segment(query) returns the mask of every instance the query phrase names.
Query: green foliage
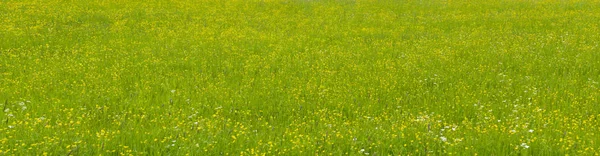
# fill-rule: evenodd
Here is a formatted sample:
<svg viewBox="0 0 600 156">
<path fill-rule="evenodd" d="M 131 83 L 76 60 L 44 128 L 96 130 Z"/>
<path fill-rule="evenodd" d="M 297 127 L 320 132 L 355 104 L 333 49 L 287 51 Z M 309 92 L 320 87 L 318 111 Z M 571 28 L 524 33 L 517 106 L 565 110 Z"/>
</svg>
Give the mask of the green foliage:
<svg viewBox="0 0 600 156">
<path fill-rule="evenodd" d="M 599 121 L 600 73 L 600 1 L 523 1 L 517 0 L 475 1 L 295 0 L 275 0 L 129 1 L 95 0 L 89 1 L 1 0 L 0 8 L 0 109 L 0 155 L 324 155 L 595 155 L 600 153 Z"/>
</svg>

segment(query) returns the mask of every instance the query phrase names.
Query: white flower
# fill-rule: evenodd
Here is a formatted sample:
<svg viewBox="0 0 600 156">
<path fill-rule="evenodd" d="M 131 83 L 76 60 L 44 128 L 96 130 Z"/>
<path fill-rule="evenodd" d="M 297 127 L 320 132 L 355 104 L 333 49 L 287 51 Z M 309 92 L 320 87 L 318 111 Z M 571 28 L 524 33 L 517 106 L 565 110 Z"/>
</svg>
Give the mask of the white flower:
<svg viewBox="0 0 600 156">
<path fill-rule="evenodd" d="M 527 132 L 532 133 L 535 131 L 532 129 L 531 129 Z"/>
<path fill-rule="evenodd" d="M 11 129 L 15 127 L 11 125 L 9 125 L 9 126 L 7 127 Z"/>
<path fill-rule="evenodd" d="M 8 108 L 7 108 L 3 111 L 6 113 L 7 113 L 11 110 Z"/>
<path fill-rule="evenodd" d="M 528 148 L 530 147 L 525 143 L 522 143 L 521 146 L 522 147 L 527 149 Z"/>
<path fill-rule="evenodd" d="M 516 133 L 516 130 L 510 130 L 510 133 Z"/>
<path fill-rule="evenodd" d="M 10 113 L 6 116 L 11 117 L 15 116 L 11 113 Z"/>
<path fill-rule="evenodd" d="M 365 150 L 366 149 L 361 149 L 360 151 L 362 154 Z"/>
<path fill-rule="evenodd" d="M 26 104 L 23 102 L 19 102 L 20 107 L 21 106 L 24 106 Z"/>
<path fill-rule="evenodd" d="M 175 93 L 176 90 L 171 90 L 172 93 Z"/>
<path fill-rule="evenodd" d="M 442 142 L 446 142 L 447 140 L 447 138 L 443 136 L 440 137 L 440 138 Z"/>
<path fill-rule="evenodd" d="M 24 105 L 22 108 L 23 111 L 27 109 L 26 105 L 25 107 Z"/>
</svg>

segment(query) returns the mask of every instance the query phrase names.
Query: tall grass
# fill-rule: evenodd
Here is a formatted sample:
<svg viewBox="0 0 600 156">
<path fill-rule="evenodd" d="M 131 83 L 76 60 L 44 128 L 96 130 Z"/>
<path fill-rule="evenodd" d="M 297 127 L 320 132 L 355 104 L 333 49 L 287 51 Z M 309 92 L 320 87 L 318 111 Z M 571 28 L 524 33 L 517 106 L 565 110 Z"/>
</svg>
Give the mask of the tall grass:
<svg viewBox="0 0 600 156">
<path fill-rule="evenodd" d="M 205 0 L 96 1 L 2 0 L 0 4 L 0 103 L 0 155 L 297 155 L 598 155 L 600 144 L 599 102 L 600 60 L 600 3 L 596 1 L 520 1 L 516 0 L 486 1 L 360 1 L 283 0 L 229 1 Z"/>
</svg>

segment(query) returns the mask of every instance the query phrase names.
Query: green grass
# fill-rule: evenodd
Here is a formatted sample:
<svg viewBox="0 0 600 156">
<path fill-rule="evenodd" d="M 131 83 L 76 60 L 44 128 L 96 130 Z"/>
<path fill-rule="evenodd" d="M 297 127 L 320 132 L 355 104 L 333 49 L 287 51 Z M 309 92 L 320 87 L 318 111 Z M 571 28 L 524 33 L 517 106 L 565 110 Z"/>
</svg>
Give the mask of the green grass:
<svg viewBox="0 0 600 156">
<path fill-rule="evenodd" d="M 0 108 L 0 155 L 306 155 L 598 155 L 600 151 L 600 83 L 600 1 L 530 1 L 512 0 L 490 1 L 423 1 L 347 0 L 329 1 L 321 0 L 227 1 L 213 0 L 191 1 L 105 1 L 0 0 Z"/>
</svg>

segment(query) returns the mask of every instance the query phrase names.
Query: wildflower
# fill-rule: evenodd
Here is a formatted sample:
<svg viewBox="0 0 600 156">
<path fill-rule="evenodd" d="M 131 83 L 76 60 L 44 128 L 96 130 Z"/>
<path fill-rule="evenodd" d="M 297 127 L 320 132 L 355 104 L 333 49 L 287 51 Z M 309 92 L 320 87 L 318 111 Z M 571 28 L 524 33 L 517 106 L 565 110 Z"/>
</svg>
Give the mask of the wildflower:
<svg viewBox="0 0 600 156">
<path fill-rule="evenodd" d="M 366 149 L 361 149 L 360 151 L 362 154 L 365 150 Z"/>
<path fill-rule="evenodd" d="M 176 90 L 171 90 L 171 93 L 175 93 Z"/>
<path fill-rule="evenodd" d="M 446 142 L 447 140 L 447 138 L 443 136 L 440 137 L 440 138 L 442 142 Z"/>
<path fill-rule="evenodd" d="M 532 129 L 531 129 L 527 132 L 532 133 L 535 131 Z"/>
<path fill-rule="evenodd" d="M 10 125 L 7 127 L 10 129 L 14 128 L 14 126 Z"/>
<path fill-rule="evenodd" d="M 522 143 L 520 146 L 526 149 L 530 147 L 525 143 Z"/>
</svg>

